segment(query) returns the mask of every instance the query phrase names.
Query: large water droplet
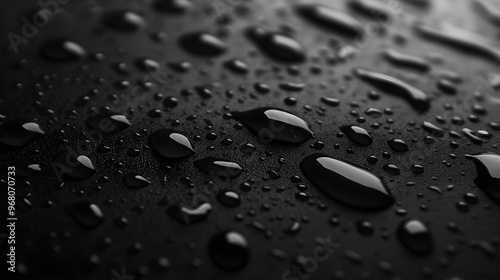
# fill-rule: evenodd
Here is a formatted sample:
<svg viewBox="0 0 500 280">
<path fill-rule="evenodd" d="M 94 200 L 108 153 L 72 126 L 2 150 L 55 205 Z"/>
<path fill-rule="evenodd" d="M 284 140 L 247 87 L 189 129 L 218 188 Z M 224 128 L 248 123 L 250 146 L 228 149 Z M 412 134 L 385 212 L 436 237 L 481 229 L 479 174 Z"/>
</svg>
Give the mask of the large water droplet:
<svg viewBox="0 0 500 280">
<path fill-rule="evenodd" d="M 95 116 L 89 117 L 86 121 L 87 125 L 92 128 L 97 129 L 106 134 L 113 133 L 124 129 L 131 125 L 129 121 L 126 116 L 122 115 L 112 112 L 105 112 L 107 113 L 102 113 Z"/>
<path fill-rule="evenodd" d="M 197 55 L 206 56 L 216 56 L 220 55 L 226 51 L 226 44 L 221 40 L 217 37 L 211 34 L 203 32 L 194 32 L 183 35 L 179 38 L 178 42 L 180 46 L 189 52 Z"/>
<path fill-rule="evenodd" d="M 482 153 L 484 154 L 472 155 L 466 155 L 466 157 L 471 159 L 475 162 L 477 169 L 478 175 L 474 181 L 478 186 L 495 200 L 500 203 L 500 156 L 496 154 L 490 153 Z"/>
<path fill-rule="evenodd" d="M 249 246 L 245 237 L 240 233 L 233 231 L 225 231 L 216 234 L 209 240 L 208 251 L 214 263 L 225 270 L 234 271 L 243 268 L 247 263 L 250 256 Z"/>
<path fill-rule="evenodd" d="M 294 39 L 288 36 L 283 34 L 262 29 L 263 28 L 254 27 L 247 30 L 247 34 L 250 39 L 263 51 L 273 58 L 278 60 L 287 62 L 296 63 L 304 61 L 306 57 L 305 51 L 300 43 Z"/>
<path fill-rule="evenodd" d="M 370 145 L 373 141 L 373 137 L 364 129 L 358 126 L 343 126 L 342 128 L 341 126 L 341 131 L 350 139 L 358 144 L 366 146 Z"/>
<path fill-rule="evenodd" d="M 208 157 L 203 159 L 197 160 L 194 163 L 196 167 L 197 167 L 206 173 L 213 176 L 217 176 L 222 179 L 234 178 L 240 175 L 243 169 L 239 164 L 225 160 L 212 157 Z"/>
<path fill-rule="evenodd" d="M 402 222 L 398 229 L 397 233 L 402 243 L 409 249 L 413 252 L 417 254 L 423 255 L 428 254 L 433 250 L 433 242 L 432 237 L 429 231 L 425 225 L 421 222 L 417 220 L 408 220 L 403 222 Z"/>
<path fill-rule="evenodd" d="M 396 95 L 405 99 L 417 110 L 422 112 L 427 111 L 430 107 L 430 101 L 429 97 L 425 93 L 418 89 L 403 81 L 387 75 L 366 70 L 362 69 L 356 69 L 355 72 L 360 78 L 389 93 Z"/>
<path fill-rule="evenodd" d="M 313 137 L 313 133 L 307 124 L 304 120 L 288 112 L 279 109 L 264 107 L 242 112 L 231 112 L 232 116 L 237 120 L 241 122 L 248 127 L 259 136 L 259 140 L 263 142 L 268 142 L 277 141 L 296 144 L 302 143 Z"/>
<path fill-rule="evenodd" d="M 394 203 L 394 199 L 381 179 L 368 171 L 345 162 L 320 154 L 316 154 L 308 157 L 303 160 L 300 165 L 302 171 L 307 178 L 316 186 L 332 198 L 344 204 L 366 210 L 387 208 Z"/>
<path fill-rule="evenodd" d="M 67 213 L 74 218 L 77 223 L 86 228 L 94 228 L 104 222 L 104 215 L 100 208 L 95 204 L 88 202 L 83 201 L 74 203 L 66 208 Z"/>
<path fill-rule="evenodd" d="M 10 146 L 15 147 L 21 147 L 26 145 L 35 140 L 45 133 L 42 131 L 37 123 L 20 120 L 12 120 L 2 125 L 0 132 L 0 143 Z"/>
<path fill-rule="evenodd" d="M 162 129 L 154 132 L 149 136 L 149 144 L 152 150 L 156 152 L 164 158 L 173 159 L 185 158 L 195 153 L 191 144 L 188 138 L 184 135 L 180 133 L 173 130 L 167 129 Z"/>
</svg>

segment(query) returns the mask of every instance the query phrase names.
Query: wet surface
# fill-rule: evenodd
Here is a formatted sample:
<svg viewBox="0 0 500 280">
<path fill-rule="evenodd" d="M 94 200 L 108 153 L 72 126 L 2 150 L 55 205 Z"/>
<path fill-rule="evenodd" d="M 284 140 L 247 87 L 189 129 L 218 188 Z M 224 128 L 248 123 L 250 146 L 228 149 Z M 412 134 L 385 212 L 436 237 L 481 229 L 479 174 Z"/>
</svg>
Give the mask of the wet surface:
<svg viewBox="0 0 500 280">
<path fill-rule="evenodd" d="M 500 43 L 498 35 L 498 2 L 485 0 L 403 1 L 317 1 L 310 5 L 295 1 L 204 1 L 197 0 L 107 1 L 59 1 L 60 8 L 43 27 L 23 27 L 23 18 L 46 17 L 52 8 L 43 9 L 34 2 L 1 3 L 0 118 L 0 161 L 4 173 L 9 165 L 16 165 L 17 217 L 17 269 L 28 279 L 114 279 L 124 270 L 138 279 L 306 279 L 387 279 L 500 279 L 497 263 L 500 247 L 498 163 L 500 138 Z M 19 35 L 13 48 L 9 41 L 9 31 Z M 318 264 L 311 270 L 310 256 Z"/>
</svg>

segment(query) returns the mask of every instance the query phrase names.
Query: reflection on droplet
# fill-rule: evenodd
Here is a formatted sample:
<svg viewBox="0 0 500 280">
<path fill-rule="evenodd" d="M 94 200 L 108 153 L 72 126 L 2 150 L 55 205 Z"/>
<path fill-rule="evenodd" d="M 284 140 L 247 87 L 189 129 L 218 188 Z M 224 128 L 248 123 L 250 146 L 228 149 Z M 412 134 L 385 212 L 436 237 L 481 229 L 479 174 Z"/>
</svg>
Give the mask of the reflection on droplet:
<svg viewBox="0 0 500 280">
<path fill-rule="evenodd" d="M 124 185 L 130 188 L 142 188 L 150 185 L 150 180 L 136 173 L 131 173 L 123 177 L 123 181 Z"/>
<path fill-rule="evenodd" d="M 470 155 L 466 155 L 467 158 L 471 159 L 475 162 L 477 169 L 478 174 L 474 182 L 485 192 L 489 195 L 495 200 L 500 203 L 500 156 L 496 154 L 490 153 L 482 153 L 484 154 Z"/>
<path fill-rule="evenodd" d="M 425 225 L 421 222 L 417 220 L 408 220 L 403 222 L 402 222 L 398 229 L 397 233 L 399 238 L 404 245 L 413 252 L 417 254 L 424 255 L 429 254 L 433 249 L 433 242 L 432 237 L 429 231 Z"/>
<path fill-rule="evenodd" d="M 385 185 L 380 178 L 365 170 L 345 162 L 320 154 L 315 154 L 304 159 L 300 165 L 302 171 L 307 178 L 316 186 L 332 198 L 347 205 L 367 210 L 387 208 L 394 203 L 394 199 Z"/>
<path fill-rule="evenodd" d="M 25 120 L 13 120 L 2 124 L 0 132 L 0 143 L 13 147 L 20 147 L 25 146 L 38 138 L 45 133 L 42 131 L 37 123 L 24 121 Z"/>
<path fill-rule="evenodd" d="M 75 42 L 63 39 L 55 39 L 50 41 L 49 41 L 42 45 L 40 51 L 43 57 L 50 60 L 59 62 L 66 61 L 74 60 L 82 57 L 86 55 L 86 52 L 84 48 Z"/>
<path fill-rule="evenodd" d="M 208 246 L 208 251 L 211 258 L 215 264 L 223 269 L 230 271 L 234 271 L 242 269 L 247 263 L 250 256 L 249 245 L 245 237 L 240 233 L 233 231 L 224 231 L 214 235 L 210 240 Z"/>
<path fill-rule="evenodd" d="M 87 125 L 92 128 L 97 129 L 106 134 L 113 133 L 124 129 L 131 125 L 129 121 L 126 116 L 122 115 L 112 112 L 105 112 L 107 113 L 102 113 L 95 116 L 89 117 L 86 121 Z"/>
<path fill-rule="evenodd" d="M 296 7 L 297 12 L 302 16 L 308 20 L 325 27 L 332 31 L 339 32 L 343 33 L 352 37 L 360 37 L 363 35 L 362 31 L 363 27 L 360 21 L 348 14 L 344 12 L 330 8 L 325 6 L 314 4 L 301 4 Z"/>
<path fill-rule="evenodd" d="M 202 56 L 216 56 L 220 55 L 226 51 L 226 44 L 221 40 L 217 37 L 211 34 L 203 32 L 193 32 L 181 36 L 178 41 L 179 44 L 182 48 L 191 53 Z"/>
<path fill-rule="evenodd" d="M 242 112 L 231 112 L 232 116 L 237 120 L 241 122 L 246 126 L 250 128 L 253 132 L 257 134 L 261 142 L 271 142 L 276 141 L 295 144 L 299 144 L 304 142 L 313 137 L 313 133 L 307 124 L 304 120 L 288 112 L 279 109 L 264 107 Z"/>
<path fill-rule="evenodd" d="M 204 203 L 194 208 L 189 208 L 178 205 L 171 206 L 167 211 L 169 215 L 179 222 L 188 225 L 199 222 L 205 220 L 212 209 L 212 205 L 208 203 Z"/>
<path fill-rule="evenodd" d="M 306 57 L 305 51 L 300 43 L 294 39 L 286 35 L 276 32 L 269 31 L 258 27 L 252 27 L 247 30 L 247 34 L 250 39 L 263 51 L 273 58 L 281 61 L 293 63 L 303 62 Z"/>
<path fill-rule="evenodd" d="M 100 208 L 95 204 L 88 202 L 81 201 L 74 203 L 66 208 L 66 210 L 70 216 L 72 216 L 78 224 L 85 228 L 94 228 L 104 222 L 104 215 Z"/>
<path fill-rule="evenodd" d="M 206 173 L 215 176 L 217 176 L 222 179 L 230 178 L 234 178 L 240 175 L 243 169 L 239 164 L 221 159 L 213 157 L 207 157 L 202 159 L 194 161 L 194 165 Z"/>
<path fill-rule="evenodd" d="M 173 159 L 185 158 L 195 153 L 191 144 L 188 138 L 184 135 L 180 133 L 173 130 L 167 129 L 162 129 L 154 132 L 149 136 L 149 144 L 152 150 L 153 150 L 164 158 Z"/>
<path fill-rule="evenodd" d="M 358 126 L 343 126 L 342 128 L 341 126 L 341 131 L 350 139 L 358 144 L 365 146 L 371 145 L 373 141 L 373 137 L 364 129 Z"/>
</svg>

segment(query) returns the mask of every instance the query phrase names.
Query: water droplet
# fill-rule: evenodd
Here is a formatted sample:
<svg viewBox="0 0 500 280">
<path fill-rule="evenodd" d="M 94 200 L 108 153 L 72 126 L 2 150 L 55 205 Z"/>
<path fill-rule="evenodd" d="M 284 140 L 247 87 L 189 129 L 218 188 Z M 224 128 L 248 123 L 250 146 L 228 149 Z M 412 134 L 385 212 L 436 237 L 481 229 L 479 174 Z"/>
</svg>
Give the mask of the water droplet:
<svg viewBox="0 0 500 280">
<path fill-rule="evenodd" d="M 224 64 L 225 67 L 231 71 L 236 74 L 247 74 L 249 71 L 247 64 L 240 60 L 234 59 L 227 61 Z"/>
<path fill-rule="evenodd" d="M 72 204 L 66 208 L 67 213 L 74 218 L 76 222 L 85 228 L 94 228 L 104 222 L 104 215 L 100 208 L 95 204 L 89 202 L 81 201 Z"/>
<path fill-rule="evenodd" d="M 296 63 L 304 61 L 306 57 L 305 51 L 300 43 L 294 39 L 288 36 L 283 34 L 262 29 L 263 28 L 254 27 L 248 29 L 247 32 L 248 37 L 263 51 L 273 58 L 278 60 L 287 62 Z"/>
<path fill-rule="evenodd" d="M 232 191 L 226 190 L 222 190 L 224 191 L 219 192 L 217 196 L 217 200 L 224 205 L 230 207 L 235 207 L 240 205 L 241 204 L 241 200 L 239 195 L 236 193 Z"/>
<path fill-rule="evenodd" d="M 384 57 L 390 62 L 398 66 L 407 67 L 415 69 L 421 71 L 427 71 L 430 69 L 430 65 L 428 61 L 423 58 L 416 56 L 405 54 L 391 49 L 387 49 L 389 50 L 384 51 Z"/>
<path fill-rule="evenodd" d="M 325 6 L 314 4 L 301 4 L 296 6 L 296 9 L 299 14 L 308 20 L 325 27 L 329 30 L 343 33 L 349 36 L 357 38 L 363 36 L 363 26 L 360 21 L 348 14 L 339 10 L 336 10 Z"/>
<path fill-rule="evenodd" d="M 239 164 L 225 160 L 212 157 L 206 157 L 206 158 L 194 161 L 194 165 L 206 173 L 213 176 L 218 176 L 221 180 L 230 178 L 234 178 L 240 175 L 243 169 Z"/>
<path fill-rule="evenodd" d="M 41 46 L 41 52 L 42 56 L 49 60 L 61 62 L 66 61 L 74 60 L 82 57 L 86 55 L 86 52 L 84 48 L 75 42 L 63 39 L 55 39 L 46 43 Z"/>
<path fill-rule="evenodd" d="M 21 147 L 27 145 L 38 138 L 45 133 L 42 131 L 37 123 L 31 122 L 26 121 L 18 119 L 7 122 L 2 125 L 0 132 L 0 143 L 10 146 L 15 147 Z"/>
<path fill-rule="evenodd" d="M 97 129 L 106 134 L 113 133 L 124 129 L 131 125 L 129 121 L 126 116 L 122 115 L 112 112 L 105 112 L 107 113 L 102 113 L 95 116 L 89 117 L 86 121 L 87 125 L 93 129 Z"/>
<path fill-rule="evenodd" d="M 193 208 L 189 208 L 178 205 L 172 206 L 167 210 L 168 214 L 175 219 L 180 222 L 184 224 L 188 225 L 199 222 L 205 220 L 208 216 L 212 208 L 211 204 L 207 203 L 203 203 L 197 207 Z"/>
<path fill-rule="evenodd" d="M 123 177 L 123 181 L 124 185 L 130 188 L 141 188 L 149 186 L 151 182 L 150 181 L 150 180 L 136 173 L 131 173 Z"/>
<path fill-rule="evenodd" d="M 149 144 L 152 150 L 153 150 L 163 157 L 169 159 L 175 159 L 184 158 L 194 154 L 195 153 L 193 149 L 192 145 L 188 138 L 184 135 L 180 133 L 173 130 L 167 129 L 163 129 L 153 132 L 149 137 Z"/>
<path fill-rule="evenodd" d="M 250 257 L 249 245 L 245 237 L 240 233 L 233 231 L 224 231 L 214 235 L 209 241 L 208 250 L 210 256 L 214 263 L 223 269 L 230 271 L 234 271 L 242 269 L 247 263 Z"/>
<path fill-rule="evenodd" d="M 429 231 L 425 225 L 421 222 L 417 220 L 408 220 L 403 222 L 402 222 L 398 229 L 398 234 L 399 238 L 404 245 L 413 252 L 417 254 L 423 255 L 428 254 L 433 250 L 433 242 L 432 237 Z"/>
<path fill-rule="evenodd" d="M 359 68 L 354 71 L 360 78 L 387 92 L 398 96 L 403 98 L 409 102 L 412 106 L 412 107 L 421 112 L 427 111 L 430 107 L 430 101 L 429 97 L 425 93 L 418 89 L 403 81 L 387 75 L 366 70 L 360 69 Z"/>
<path fill-rule="evenodd" d="M 192 6 L 191 2 L 187 0 L 155 0 L 153 3 L 153 7 L 158 11 L 166 13 L 175 14 L 180 14 L 184 13 L 189 10 Z"/>
<path fill-rule="evenodd" d="M 356 143 L 365 146 L 371 145 L 373 141 L 373 137 L 364 129 L 358 126 L 343 126 L 342 128 L 341 126 L 341 131 L 350 139 Z"/>
<path fill-rule="evenodd" d="M 342 161 L 320 154 L 316 154 L 306 158 L 301 162 L 300 166 L 303 173 L 312 183 L 323 191 L 332 198 L 342 203 L 355 207 L 368 210 L 373 209 L 380 209 L 389 207 L 394 203 L 394 199 L 385 185 L 380 178 L 369 172 L 363 169 Z"/>
<path fill-rule="evenodd" d="M 231 112 L 232 116 L 237 120 L 241 122 L 258 135 L 261 142 L 269 142 L 276 141 L 297 144 L 302 143 L 313 137 L 313 133 L 307 124 L 304 120 L 288 112 L 279 109 L 264 107 L 242 112 Z"/>
<path fill-rule="evenodd" d="M 393 140 L 388 140 L 388 143 L 391 149 L 398 152 L 405 152 L 409 150 L 408 146 L 403 140 L 399 139 L 391 139 Z"/>
<path fill-rule="evenodd" d="M 495 200 L 500 203 L 500 156 L 496 154 L 490 153 L 482 153 L 484 154 L 470 155 L 466 155 L 467 158 L 471 159 L 475 162 L 478 174 L 474 182 L 485 192 L 489 195 Z"/>
<path fill-rule="evenodd" d="M 24 162 L 16 164 L 16 175 L 20 177 L 28 178 L 29 177 L 33 177 L 40 173 L 41 169 L 42 170 L 39 164 L 32 164 Z"/>
<path fill-rule="evenodd" d="M 220 55 L 226 51 L 226 44 L 221 40 L 217 37 L 211 34 L 203 32 L 193 32 L 181 36 L 178 41 L 180 46 L 187 51 L 197 55 L 206 56 L 216 56 Z"/>
<path fill-rule="evenodd" d="M 122 31 L 134 31 L 145 25 L 144 19 L 139 14 L 129 11 L 114 11 L 106 13 L 103 17 L 103 21 L 102 19 L 103 24 L 109 28 Z"/>
<path fill-rule="evenodd" d="M 56 174 L 59 175 L 63 178 L 78 180 L 86 179 L 92 176 L 95 172 L 95 168 L 91 160 L 87 156 L 83 155 L 78 155 L 73 149 L 67 148 L 58 153 L 51 165 L 57 170 Z"/>
<path fill-rule="evenodd" d="M 383 169 L 388 173 L 395 176 L 400 175 L 400 170 L 398 166 L 394 164 L 387 164 L 383 166 Z"/>
</svg>

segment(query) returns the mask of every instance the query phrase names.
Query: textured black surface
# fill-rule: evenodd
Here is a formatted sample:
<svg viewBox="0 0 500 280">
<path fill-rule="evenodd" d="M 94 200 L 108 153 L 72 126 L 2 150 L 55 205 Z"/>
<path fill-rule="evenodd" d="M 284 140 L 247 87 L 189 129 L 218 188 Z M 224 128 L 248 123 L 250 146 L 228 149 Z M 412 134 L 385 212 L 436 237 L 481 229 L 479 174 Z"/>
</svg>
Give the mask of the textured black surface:
<svg viewBox="0 0 500 280">
<path fill-rule="evenodd" d="M 488 73 L 499 71 L 498 62 L 478 53 L 471 53 L 416 35 L 413 24 L 417 19 L 433 26 L 445 21 L 488 38 L 498 47 L 498 29 L 472 1 L 432 1 L 431 7 L 423 8 L 409 0 L 399 3 L 404 11 L 395 15 L 382 34 L 372 35 L 354 57 L 346 59 L 335 58 L 339 46 L 353 44 L 353 40 L 305 21 L 293 11 L 293 1 L 255 1 L 237 2 L 192 1 L 194 7 L 183 15 L 159 13 L 152 8 L 151 1 L 71 1 L 17 53 L 8 48 L 7 33 L 21 33 L 20 17 L 31 16 L 38 6 L 34 1 L 4 1 L 0 2 L 2 39 L 0 110 L 6 121 L 21 118 L 36 121 L 45 132 L 44 136 L 25 147 L 13 149 L 0 147 L 1 179 L 5 180 L 7 166 L 26 161 L 42 165 L 42 172 L 33 178 L 17 178 L 17 198 L 20 209 L 25 196 L 33 206 L 23 211 L 18 208 L 17 259 L 27 279 L 112 279 L 114 270 L 136 276 L 150 268 L 144 279 L 281 279 L 298 255 L 313 256 L 318 237 L 330 239 L 340 245 L 307 279 L 333 279 L 342 275 L 346 279 L 500 279 L 498 252 L 500 230 L 499 205 L 473 184 L 477 167 L 463 155 L 489 151 L 498 154 L 499 132 L 490 127 L 489 122 L 500 122 L 500 93 L 488 89 Z M 358 165 L 383 178 L 398 203 L 387 210 L 369 212 L 348 208 L 330 199 L 309 182 L 301 172 L 299 164 L 306 156 L 319 152 Z M 235 129 L 237 122 L 223 117 L 228 111 L 243 111 L 265 106 L 283 108 L 307 121 L 316 137 L 300 145 L 262 144 L 249 129 Z M 307 53 L 307 62 L 296 64 L 300 74 L 291 75 L 286 63 L 274 60 L 260 51 L 243 33 L 250 25 L 288 32 L 302 44 Z M 380 100 L 371 100 L 367 93 L 375 88 L 351 74 L 357 66 L 397 77 L 426 92 L 432 99 L 429 111 L 419 114 L 404 100 L 378 90 Z M 241 271 L 227 272 L 215 266 L 207 251 L 209 238 L 228 228 L 242 233 L 250 245 L 250 261 Z M 66 146 L 74 147 L 86 140 L 92 141 L 90 155 L 97 172 L 87 180 L 65 182 L 62 188 L 49 162 Z M 147 146 L 149 134 L 161 128 L 172 128 L 190 136 L 196 155 L 176 161 L 160 160 Z M 399 223 L 408 218 L 421 220 L 431 230 L 435 247 L 429 256 L 416 256 L 400 243 L 396 234 Z M 177 39 L 184 33 L 202 30 L 216 34 L 226 42 L 228 51 L 212 60 L 190 54 L 178 46 Z M 99 141 L 92 140 L 85 120 L 105 107 L 128 117 L 132 125 Z M 88 53 L 86 57 L 67 62 L 52 62 L 40 56 L 40 46 L 54 38 L 66 38 L 83 46 Z M 246 170 L 228 183 L 207 175 L 193 165 L 194 161 L 209 156 L 238 162 Z M 100 205 L 106 221 L 94 229 L 82 229 L 64 209 L 73 203 L 84 199 Z M 114 10 L 133 10 L 145 17 L 145 26 L 133 32 L 111 30 L 100 23 L 103 13 Z M 207 200 L 214 208 L 205 221 L 189 225 L 182 224 L 167 214 L 167 208 L 178 203 L 193 207 Z M 391 65 L 381 53 L 386 47 L 433 60 L 428 73 Z M 366 148 L 338 135 L 341 126 L 357 124 L 373 134 L 374 142 Z M 437 84 L 443 71 L 456 71 L 463 79 L 455 95 L 439 91 Z M 214 198 L 220 189 L 231 189 L 241 194 L 242 205 L 229 209 Z M 141 189 L 126 188 L 121 178 L 128 173 L 137 173 L 150 179 L 151 185 Z M 487 130 L 494 136 L 481 145 L 474 144 L 461 130 L 465 128 Z M 425 120 L 445 129 L 445 135 L 426 145 L 422 140 L 430 134 L 420 127 Z M 246 62 L 251 71 L 246 75 L 237 75 L 224 68 L 223 63 L 233 57 Z M 160 62 L 160 70 L 156 80 L 135 65 L 143 57 Z M 349 8 L 344 1 L 323 1 L 329 5 L 346 11 L 367 25 L 373 19 Z M 480 200 L 466 214 L 455 207 L 466 193 L 475 193 Z M 365 116 L 367 122 L 358 124 L 355 111 L 362 117 L 369 107 L 381 109 L 391 108 L 393 113 L 377 117 Z M 212 97 L 204 98 L 194 91 L 190 96 L 181 95 L 181 90 L 212 84 Z M 401 138 L 409 145 L 409 151 L 401 153 L 390 150 L 387 140 Z M 158 92 L 178 98 L 178 106 L 168 109 L 154 95 Z M 359 234 L 356 222 L 369 220 L 375 228 L 372 235 Z M 488 111 L 475 123 L 468 118 L 475 103 Z M 283 90 L 279 85 L 284 82 L 305 83 L 305 89 L 298 92 Z M 186 61 L 192 64 L 190 71 L 180 74 L 167 64 Z M 239 146 L 249 141 L 258 148 L 251 157 L 239 151 Z M 171 263 L 167 271 L 158 271 L 153 263 L 160 257 L 166 257 Z M 297 184 L 307 184 L 308 202 L 296 198 Z M 393 177 L 382 168 L 389 163 L 398 165 L 402 174 Z M 156 86 L 148 91 L 132 90 L 147 78 Z M 272 91 L 263 95 L 253 89 L 256 82 L 268 84 Z M 331 107 L 319 100 L 324 96 L 340 99 L 340 106 Z M 301 231 L 291 234 L 284 233 L 295 220 L 301 223 Z M 363 258 L 358 264 L 347 257 L 346 251 L 355 251 Z M 129 75 L 116 71 L 116 64 L 124 62 L 130 67 Z M 422 165 L 426 171 L 418 176 L 409 169 L 414 164 Z M 273 248 L 287 253 L 283 260 L 272 255 Z M 225 9 L 223 21 L 214 9 L 214 3 Z M 96 151 L 99 144 L 111 147 L 111 151 L 102 154 Z M 391 274 L 381 270 L 381 261 L 392 265 Z M 93 61 L 92 53 L 104 53 L 105 61 Z M 466 121 L 463 125 L 452 124 L 451 119 L 457 115 Z M 121 89 L 115 84 L 124 80 L 131 82 L 129 88 Z M 291 96 L 297 99 L 297 105 L 286 105 L 284 99 Z M 99 257 L 99 263 L 89 268 L 88 263 L 93 255 Z M 325 147 L 317 151 L 309 146 L 319 140 Z M 137 241 L 143 247 L 139 253 L 129 252 Z M 141 150 L 139 156 L 131 157 L 127 153 L 130 148 Z M 122 217 L 128 218 L 128 225 L 122 228 L 116 220 Z M 460 132 L 461 138 L 456 140 L 448 135 L 449 130 Z M 379 157 L 376 165 L 366 162 L 370 154 Z M 161 118 L 152 118 L 148 112 L 161 109 Z M 250 181 L 252 190 L 242 191 L 239 185 Z M 167 37 L 159 42 L 152 39 L 158 31 Z M 484 241 L 492 247 L 492 256 L 484 252 Z M 486 95 L 482 101 L 473 96 L 477 90 Z M 281 178 L 270 179 L 269 170 L 277 172 Z M 400 207 L 407 210 L 405 217 L 395 214 Z M 211 131 L 218 136 L 214 141 L 205 138 Z M 112 245 L 102 247 L 105 238 L 112 238 Z M 233 141 L 228 147 L 221 143 L 226 137 Z M 450 141 L 457 141 L 459 148 L 450 148 Z M 332 216 L 338 216 L 339 225 L 331 223 Z M 447 123 L 440 124 L 435 116 L 442 116 Z M 291 176 L 300 176 L 302 182 L 293 182 Z M 258 230 L 254 223 L 264 224 L 265 230 Z M 234 91 L 234 97 L 227 97 L 226 90 Z M 382 152 L 390 152 L 390 160 L 383 157 Z M 431 190 L 431 186 L 439 187 L 442 193 Z M 6 201 L 2 192 L 2 213 Z M 5 243 L 2 239 L 2 257 L 5 251 Z M 370 127 L 377 121 L 379 128 Z M 449 229 L 455 223 L 457 230 Z"/>
</svg>

